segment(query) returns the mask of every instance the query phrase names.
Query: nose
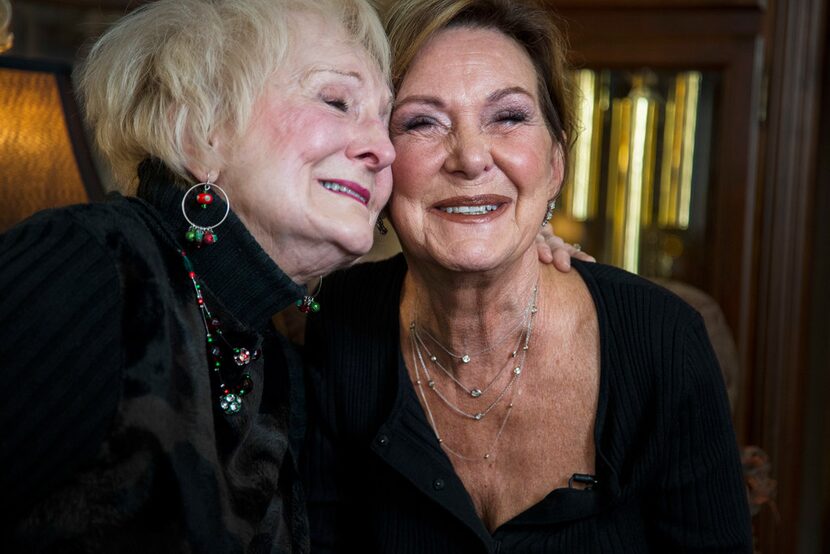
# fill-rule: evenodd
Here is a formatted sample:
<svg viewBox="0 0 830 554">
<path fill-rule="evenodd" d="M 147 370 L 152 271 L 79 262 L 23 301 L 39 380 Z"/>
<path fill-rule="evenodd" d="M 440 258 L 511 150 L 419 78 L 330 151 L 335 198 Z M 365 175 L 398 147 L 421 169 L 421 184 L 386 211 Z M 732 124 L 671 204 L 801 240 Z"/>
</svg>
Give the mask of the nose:
<svg viewBox="0 0 830 554">
<path fill-rule="evenodd" d="M 490 170 L 494 165 L 489 137 L 476 123 L 467 122 L 458 125 L 453 133 L 449 134 L 448 154 L 445 160 L 445 169 L 451 173 L 459 174 L 468 179 L 473 179 Z"/>
<path fill-rule="evenodd" d="M 395 158 L 395 151 L 389 136 L 388 128 L 383 120 L 379 119 L 365 125 L 359 129 L 356 138 L 352 142 L 347 152 L 347 156 L 362 162 L 372 171 L 378 172 L 390 166 Z"/>
</svg>

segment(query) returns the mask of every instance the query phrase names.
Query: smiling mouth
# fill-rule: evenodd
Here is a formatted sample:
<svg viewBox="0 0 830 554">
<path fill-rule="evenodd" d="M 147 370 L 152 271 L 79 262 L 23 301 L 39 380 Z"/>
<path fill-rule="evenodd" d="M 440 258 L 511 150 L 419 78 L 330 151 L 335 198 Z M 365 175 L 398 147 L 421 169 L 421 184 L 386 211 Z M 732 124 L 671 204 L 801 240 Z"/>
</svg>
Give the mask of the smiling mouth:
<svg viewBox="0 0 830 554">
<path fill-rule="evenodd" d="M 368 191 L 355 183 L 340 181 L 330 181 L 326 180 L 320 182 L 324 188 L 333 192 L 343 194 L 353 198 L 364 205 L 367 205 L 370 197 L 370 195 Z"/>
<path fill-rule="evenodd" d="M 444 217 L 448 217 L 450 220 L 475 222 L 488 220 L 503 212 L 506 205 L 510 202 L 510 198 L 497 194 L 485 194 L 472 196 L 458 196 L 444 199 L 431 207 Z"/>
<path fill-rule="evenodd" d="M 476 215 L 482 215 L 497 210 L 500 206 L 493 204 L 488 205 L 474 206 L 455 206 L 438 208 L 449 214 Z"/>
</svg>

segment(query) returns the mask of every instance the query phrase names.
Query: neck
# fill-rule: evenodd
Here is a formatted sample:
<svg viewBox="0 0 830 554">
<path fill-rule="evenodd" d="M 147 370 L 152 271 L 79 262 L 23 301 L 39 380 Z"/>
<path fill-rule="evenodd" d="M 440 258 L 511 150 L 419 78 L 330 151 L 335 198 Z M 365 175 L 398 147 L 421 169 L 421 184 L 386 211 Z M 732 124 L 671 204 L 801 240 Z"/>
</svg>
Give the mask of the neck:
<svg viewBox="0 0 830 554">
<path fill-rule="evenodd" d="M 452 271 L 416 260 L 409 262 L 409 270 L 405 284 L 401 313 L 407 325 L 412 321 L 432 335 L 449 350 L 456 353 L 483 352 L 504 338 L 504 343 L 482 357 L 496 358 L 513 348 L 535 287 L 539 283 L 540 267 L 534 248 L 514 263 L 491 271 L 473 273 Z M 510 329 L 516 329 L 515 337 Z M 478 363 L 469 367 L 481 367 Z"/>
<path fill-rule="evenodd" d="M 275 234 L 259 226 L 257 222 L 240 214 L 240 218 L 263 249 L 275 262 L 291 280 L 298 284 L 307 286 L 310 291 L 314 291 L 319 278 L 336 270 L 347 266 L 359 258 L 359 254 L 349 252 L 337 244 L 329 241 L 311 239 L 290 233 Z"/>
</svg>

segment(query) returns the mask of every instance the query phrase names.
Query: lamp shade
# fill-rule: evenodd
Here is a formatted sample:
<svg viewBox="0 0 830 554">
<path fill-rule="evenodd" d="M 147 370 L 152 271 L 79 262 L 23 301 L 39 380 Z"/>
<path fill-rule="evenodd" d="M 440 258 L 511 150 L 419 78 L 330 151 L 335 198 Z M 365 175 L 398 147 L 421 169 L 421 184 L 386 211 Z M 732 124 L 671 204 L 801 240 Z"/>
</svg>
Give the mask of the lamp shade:
<svg viewBox="0 0 830 554">
<path fill-rule="evenodd" d="M 89 152 L 71 85 L 71 67 L 67 64 L 0 57 L 0 232 L 41 209 L 102 199 L 103 191 Z"/>
</svg>

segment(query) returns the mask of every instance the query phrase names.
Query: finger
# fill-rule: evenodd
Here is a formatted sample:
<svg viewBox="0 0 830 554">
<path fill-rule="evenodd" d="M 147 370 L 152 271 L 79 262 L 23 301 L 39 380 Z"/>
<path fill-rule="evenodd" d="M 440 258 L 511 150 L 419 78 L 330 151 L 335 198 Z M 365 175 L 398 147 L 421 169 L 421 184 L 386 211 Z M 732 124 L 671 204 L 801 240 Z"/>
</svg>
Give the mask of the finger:
<svg viewBox="0 0 830 554">
<path fill-rule="evenodd" d="M 573 257 L 583 261 L 595 263 L 596 261 L 595 257 L 592 256 L 584 252 L 580 251 L 581 252 L 574 252 Z"/>
<path fill-rule="evenodd" d="M 537 241 L 537 251 L 539 259 L 542 263 L 549 264 L 553 262 L 554 258 L 553 253 L 550 247 L 545 242 L 541 241 Z"/>
<path fill-rule="evenodd" d="M 565 273 L 569 272 L 571 268 L 571 256 L 564 248 L 560 248 L 553 251 L 553 264 L 558 271 Z"/>
</svg>

